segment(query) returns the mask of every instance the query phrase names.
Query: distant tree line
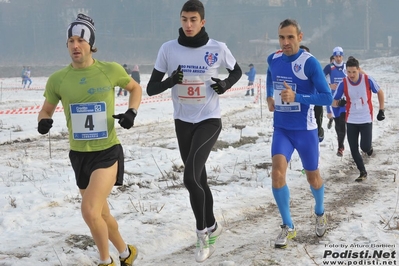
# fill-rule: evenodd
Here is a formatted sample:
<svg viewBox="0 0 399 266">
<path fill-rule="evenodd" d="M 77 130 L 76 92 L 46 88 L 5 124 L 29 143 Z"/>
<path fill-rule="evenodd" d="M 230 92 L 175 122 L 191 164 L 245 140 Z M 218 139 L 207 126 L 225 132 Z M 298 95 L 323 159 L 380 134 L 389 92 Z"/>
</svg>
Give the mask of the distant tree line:
<svg viewBox="0 0 399 266">
<path fill-rule="evenodd" d="M 160 45 L 167 40 L 176 38 L 178 34 L 180 9 L 185 0 L 19 0 L 0 0 L 0 65 L 54 65 L 69 62 L 69 57 L 66 48 L 66 28 L 79 12 L 85 12 L 94 18 L 96 30 L 96 43 L 99 50 L 97 58 L 121 62 L 136 62 L 142 64 L 153 64 Z M 304 32 L 304 38 L 316 56 L 328 58 L 334 46 L 342 46 L 345 50 L 362 52 L 364 57 L 376 54 L 389 55 L 397 55 L 399 44 L 398 17 L 395 13 L 399 8 L 399 0 L 231 0 L 204 0 L 206 11 L 206 30 L 212 38 L 226 42 L 239 61 L 246 62 L 264 62 L 267 53 L 276 48 L 276 44 L 268 43 L 272 39 L 277 39 L 277 29 L 279 22 L 286 18 L 294 18 L 300 23 Z M 392 37 L 390 42 L 388 36 Z"/>
</svg>

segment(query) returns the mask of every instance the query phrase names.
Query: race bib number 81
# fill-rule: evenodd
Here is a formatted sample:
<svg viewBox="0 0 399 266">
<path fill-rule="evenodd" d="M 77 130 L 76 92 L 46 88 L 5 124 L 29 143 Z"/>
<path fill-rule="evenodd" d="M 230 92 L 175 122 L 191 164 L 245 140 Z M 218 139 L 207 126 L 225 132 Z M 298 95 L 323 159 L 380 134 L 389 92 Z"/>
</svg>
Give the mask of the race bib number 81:
<svg viewBox="0 0 399 266">
<path fill-rule="evenodd" d="M 108 136 L 108 132 L 106 112 L 106 106 L 105 102 L 99 102 L 95 103 L 84 103 L 70 104 L 70 108 L 72 127 L 73 138 L 76 140 L 91 140 L 107 138 Z"/>
<path fill-rule="evenodd" d="M 177 84 L 178 93 L 178 97 L 180 102 L 186 104 L 204 104 L 206 101 L 206 88 L 204 83 L 199 76 L 191 76 L 190 79 L 185 79 L 182 84 Z"/>
</svg>

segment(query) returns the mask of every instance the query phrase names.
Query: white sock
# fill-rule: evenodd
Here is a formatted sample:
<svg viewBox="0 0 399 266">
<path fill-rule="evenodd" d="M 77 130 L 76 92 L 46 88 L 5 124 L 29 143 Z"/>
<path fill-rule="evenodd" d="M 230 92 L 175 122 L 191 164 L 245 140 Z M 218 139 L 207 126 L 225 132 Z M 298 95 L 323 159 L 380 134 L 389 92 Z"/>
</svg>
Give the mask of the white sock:
<svg viewBox="0 0 399 266">
<path fill-rule="evenodd" d="M 121 253 L 120 254 L 120 258 L 124 259 L 128 257 L 130 254 L 130 252 L 127 245 L 126 246 L 125 250 Z"/>
<path fill-rule="evenodd" d="M 207 228 L 208 233 L 211 233 L 215 230 L 216 226 L 216 221 L 215 224 L 212 226 Z"/>
<path fill-rule="evenodd" d="M 108 264 L 112 263 L 112 262 L 111 258 L 108 258 L 108 260 L 102 261 L 100 259 L 100 264 L 106 264 L 104 265 Z"/>
<path fill-rule="evenodd" d="M 206 228 L 202 230 L 198 230 L 197 228 L 196 232 L 202 234 L 206 234 L 208 232 L 207 228 Z"/>
</svg>

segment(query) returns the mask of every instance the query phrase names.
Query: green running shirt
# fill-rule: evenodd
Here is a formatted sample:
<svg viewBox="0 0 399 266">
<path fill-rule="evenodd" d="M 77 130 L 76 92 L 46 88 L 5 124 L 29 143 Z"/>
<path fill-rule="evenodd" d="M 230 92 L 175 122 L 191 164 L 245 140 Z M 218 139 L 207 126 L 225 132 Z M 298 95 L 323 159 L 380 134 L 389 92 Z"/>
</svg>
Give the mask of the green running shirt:
<svg viewBox="0 0 399 266">
<path fill-rule="evenodd" d="M 70 65 L 52 74 L 49 78 L 46 85 L 44 96 L 49 103 L 56 105 L 61 101 L 66 119 L 69 135 L 70 149 L 75 151 L 84 152 L 101 151 L 120 143 L 117 137 L 114 126 L 115 120 L 112 116 L 115 110 L 115 87 L 118 86 L 124 88 L 130 82 L 131 78 L 120 64 L 113 62 L 104 62 L 96 60 L 91 66 L 81 69 L 75 69 Z"/>
</svg>

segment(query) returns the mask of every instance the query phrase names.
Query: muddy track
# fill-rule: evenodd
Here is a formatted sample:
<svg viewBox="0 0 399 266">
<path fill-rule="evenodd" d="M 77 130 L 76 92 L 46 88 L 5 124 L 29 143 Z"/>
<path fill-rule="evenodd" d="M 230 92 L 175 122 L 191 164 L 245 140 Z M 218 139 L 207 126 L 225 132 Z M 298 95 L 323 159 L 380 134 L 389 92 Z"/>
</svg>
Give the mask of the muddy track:
<svg viewBox="0 0 399 266">
<path fill-rule="evenodd" d="M 297 225 L 298 233 L 296 239 L 292 241 L 288 249 L 294 250 L 297 256 L 307 257 L 311 262 L 317 255 L 312 255 L 310 250 L 314 249 L 331 232 L 337 229 L 342 222 L 349 222 L 353 218 L 359 218 L 355 212 L 351 210 L 354 205 L 372 202 L 373 198 L 381 185 L 378 180 L 370 179 L 362 183 L 353 182 L 357 171 L 349 160 L 343 160 L 333 169 L 329 169 L 324 173 L 324 177 L 326 189 L 325 204 L 329 227 L 325 237 L 321 238 L 317 237 L 314 232 L 314 226 L 315 218 L 313 212 L 314 201 L 310 191 L 307 191 L 308 185 L 304 181 L 304 190 L 291 189 L 291 210 L 294 221 Z M 255 207 L 240 206 L 236 208 L 241 208 L 242 218 L 233 220 L 222 221 L 225 231 L 220 240 L 215 254 L 201 265 L 223 265 L 223 262 L 233 262 L 237 265 L 249 265 L 253 266 L 268 265 L 285 265 L 283 261 L 285 255 L 284 250 L 275 250 L 274 245 L 274 239 L 279 232 L 280 216 L 274 201 L 269 201 L 265 198 L 258 198 L 259 206 Z M 169 255 L 149 261 L 145 259 L 139 265 L 195 265 L 193 252 L 196 248 L 194 244 L 184 247 Z M 235 124 L 244 124 L 248 122 L 245 108 L 237 112 L 232 112 L 224 116 L 225 121 L 224 126 L 231 126 Z M 276 227 L 275 235 L 259 235 L 259 228 L 269 228 Z M 385 173 L 373 172 L 374 177 Z M 338 183 L 346 185 L 337 186 Z"/>
<path fill-rule="evenodd" d="M 274 240 L 280 230 L 278 226 L 281 221 L 278 210 L 270 195 L 256 199 L 258 206 L 247 206 L 243 204 L 234 209 L 242 214 L 237 218 L 230 218 L 220 221 L 225 230 L 217 245 L 216 253 L 201 265 L 224 265 L 223 262 L 232 262 L 242 266 L 285 265 L 284 256 L 301 256 L 307 258 L 311 262 L 317 255 L 311 254 L 311 250 L 318 246 L 325 237 L 319 239 L 314 232 L 314 225 L 315 219 L 313 212 L 314 201 L 305 178 L 302 187 L 290 187 L 291 193 L 291 212 L 298 231 L 296 239 L 289 244 L 288 251 L 274 249 Z M 349 160 L 342 160 L 332 167 L 326 169 L 323 173 L 326 188 L 325 205 L 329 226 L 327 234 L 337 229 L 342 222 L 348 222 L 353 218 L 358 218 L 353 206 L 372 201 L 381 186 L 388 186 L 389 182 L 381 182 L 381 179 L 371 178 L 360 184 L 353 181 L 357 171 Z M 130 130 L 118 129 L 117 133 L 123 145 L 136 144 L 142 146 L 163 146 L 175 137 L 173 120 L 135 127 Z M 195 247 L 193 238 L 193 244 L 179 249 L 172 253 L 161 257 L 154 257 L 150 261 L 143 253 L 139 256 L 137 265 L 197 265 L 194 261 L 194 253 Z M 251 117 L 253 113 L 252 107 L 243 107 L 223 115 L 223 123 L 224 129 L 235 125 L 262 124 L 271 124 L 270 115 L 264 110 L 263 119 Z M 48 137 L 38 136 L 38 138 L 27 141 L 21 141 L 0 145 L 0 151 L 5 153 L 10 149 L 19 149 L 21 154 L 28 153 L 39 153 L 48 149 L 49 145 Z M 67 157 L 68 141 L 66 136 L 59 135 L 51 138 L 52 157 Z M 259 234 L 259 228 L 275 228 L 274 235 Z M 386 176 L 385 172 L 371 171 L 372 176 Z M 398 160 L 398 155 L 392 154 L 394 162 Z M 213 189 L 218 189 L 218 183 L 212 183 Z M 120 193 L 130 192 L 128 189 Z M 395 130 L 388 132 L 394 134 Z M 222 210 L 228 213 L 230 210 Z M 172 239 L 171 245 L 175 244 Z M 245 182 L 243 179 L 238 182 Z"/>
<path fill-rule="evenodd" d="M 284 262 L 280 262 L 285 256 L 284 250 L 276 250 L 274 247 L 274 239 L 279 232 L 280 216 L 277 208 L 274 202 L 266 202 L 266 198 L 259 198 L 259 206 L 250 208 L 242 207 L 242 218 L 221 223 L 224 227 L 225 231 L 220 240 L 215 254 L 201 265 L 221 265 L 221 261 L 232 261 L 237 265 L 249 265 L 253 266 L 268 265 L 286 265 Z M 337 177 L 331 175 L 330 179 L 325 182 L 327 189 L 325 206 L 328 219 L 328 229 L 327 234 L 336 229 L 341 222 L 350 222 L 351 218 L 357 215 L 349 210 L 353 206 L 363 201 L 367 202 L 372 199 L 376 190 L 375 185 L 371 182 L 360 184 L 345 179 L 341 180 Z M 301 256 L 310 256 L 307 250 L 320 244 L 320 241 L 327 237 L 320 238 L 315 235 L 314 228 L 315 217 L 312 213 L 313 203 L 313 199 L 310 193 L 305 193 L 298 196 L 295 190 L 291 188 L 291 210 L 293 219 L 297 226 L 297 237 L 289 245 L 288 250 L 293 250 Z M 165 257 L 150 261 L 144 260 L 142 265 L 195 265 L 193 253 L 195 249 L 194 242 L 193 245 L 185 247 Z M 274 235 L 259 234 L 259 228 L 269 228 L 276 227 Z M 334 182 L 345 182 L 349 185 L 343 190 L 333 185 Z M 293 252 L 288 256 L 294 256 Z"/>
</svg>

